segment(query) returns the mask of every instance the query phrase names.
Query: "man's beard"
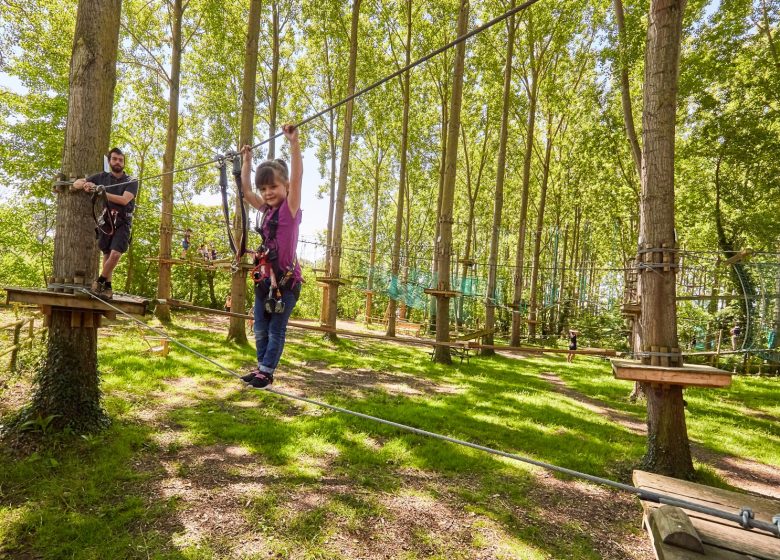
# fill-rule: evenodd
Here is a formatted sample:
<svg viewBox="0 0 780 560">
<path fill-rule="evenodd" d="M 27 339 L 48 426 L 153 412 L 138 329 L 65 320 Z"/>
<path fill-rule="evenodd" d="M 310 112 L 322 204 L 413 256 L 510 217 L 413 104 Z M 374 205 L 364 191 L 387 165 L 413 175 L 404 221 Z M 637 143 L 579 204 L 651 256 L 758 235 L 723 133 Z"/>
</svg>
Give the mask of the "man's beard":
<svg viewBox="0 0 780 560">
<path fill-rule="evenodd" d="M 116 164 L 112 166 L 111 167 L 112 171 L 116 173 L 120 173 L 123 171 L 124 167 L 121 165 Z"/>
</svg>

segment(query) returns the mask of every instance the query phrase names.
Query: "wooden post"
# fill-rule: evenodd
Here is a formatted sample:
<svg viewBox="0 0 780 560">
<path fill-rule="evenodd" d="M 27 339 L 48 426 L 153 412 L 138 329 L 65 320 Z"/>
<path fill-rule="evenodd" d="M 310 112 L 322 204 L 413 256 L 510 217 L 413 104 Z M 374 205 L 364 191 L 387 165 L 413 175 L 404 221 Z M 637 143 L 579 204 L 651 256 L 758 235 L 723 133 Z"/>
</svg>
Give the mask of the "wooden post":
<svg viewBox="0 0 780 560">
<path fill-rule="evenodd" d="M 714 367 L 718 367 L 719 358 L 721 347 L 722 337 L 722 333 L 723 333 L 722 329 L 719 329 L 718 333 L 718 337 L 716 347 L 716 353 L 714 359 Z"/>
<path fill-rule="evenodd" d="M 20 334 L 21 328 L 24 322 L 23 320 L 16 323 L 14 327 L 13 341 L 13 345 L 11 353 L 9 369 L 11 372 L 15 372 L 19 346 Z"/>
</svg>

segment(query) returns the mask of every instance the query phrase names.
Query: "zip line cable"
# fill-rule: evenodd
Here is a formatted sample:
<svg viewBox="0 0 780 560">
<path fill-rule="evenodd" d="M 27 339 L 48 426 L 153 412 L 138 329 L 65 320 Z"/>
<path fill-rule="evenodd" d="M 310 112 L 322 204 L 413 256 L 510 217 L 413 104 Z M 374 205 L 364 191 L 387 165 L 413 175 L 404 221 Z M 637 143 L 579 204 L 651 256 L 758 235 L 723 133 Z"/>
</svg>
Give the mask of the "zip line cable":
<svg viewBox="0 0 780 560">
<path fill-rule="evenodd" d="M 515 454 L 506 452 L 478 444 L 384 419 L 271 388 L 266 387 L 261 390 L 289 399 L 306 403 L 363 419 L 379 423 L 419 435 L 425 436 L 485 452 L 535 466 L 623 491 L 636 495 L 641 500 L 661 504 L 674 506 L 738 523 L 745 529 L 760 529 L 780 538 L 780 514 L 773 516 L 773 524 L 755 519 L 753 511 L 744 506 L 739 513 L 733 513 L 676 498 L 649 490 L 618 482 Z M 207 361 L 221 370 L 237 378 L 242 377 L 238 373 L 172 337 L 168 333 L 147 324 L 105 300 L 100 298 L 85 288 L 77 289 L 132 320 L 139 325 L 164 337 L 171 342 Z"/>
<path fill-rule="evenodd" d="M 471 31 L 438 48 L 418 59 L 343 99 L 308 117 L 293 126 L 297 128 L 317 119 L 350 101 L 372 90 L 421 64 L 503 21 L 535 4 L 541 0 L 527 0 L 527 1 L 507 11 L 501 15 L 475 28 Z M 135 178 L 121 183 L 117 183 L 111 186 L 123 186 L 138 181 L 145 181 L 159 178 L 173 174 L 192 170 L 239 156 L 237 152 L 229 151 L 227 153 L 203 162 L 142 178 Z M 254 149 L 282 136 L 284 132 L 279 132 L 251 147 Z M 57 184 L 68 185 L 73 181 L 57 181 Z"/>
</svg>

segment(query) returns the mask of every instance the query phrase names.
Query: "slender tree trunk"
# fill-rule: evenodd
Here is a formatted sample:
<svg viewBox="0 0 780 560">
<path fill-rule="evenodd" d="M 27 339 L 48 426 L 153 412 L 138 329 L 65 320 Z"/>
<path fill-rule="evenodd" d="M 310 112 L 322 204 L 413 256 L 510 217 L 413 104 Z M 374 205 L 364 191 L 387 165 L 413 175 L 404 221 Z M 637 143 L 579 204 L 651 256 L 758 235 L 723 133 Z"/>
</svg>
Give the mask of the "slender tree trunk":
<svg viewBox="0 0 780 560">
<path fill-rule="evenodd" d="M 437 247 L 438 273 L 439 277 L 437 291 L 450 291 L 450 263 L 452 252 L 452 232 L 454 197 L 457 167 L 458 136 L 460 127 L 460 118 L 465 60 L 465 42 L 460 42 L 456 48 L 449 121 L 447 136 L 447 154 L 445 162 L 445 171 L 441 203 L 440 231 Z M 437 295 L 436 342 L 449 342 L 449 298 L 441 295 Z M 467 33 L 469 6 L 469 0 L 461 0 L 457 26 L 458 37 Z M 434 350 L 434 362 L 451 364 L 449 346 L 436 346 Z"/>
<path fill-rule="evenodd" d="M 183 0 L 173 0 L 172 4 L 171 27 L 172 31 L 171 44 L 171 64 L 169 88 L 169 103 L 166 145 L 163 160 L 161 187 L 162 209 L 160 232 L 160 255 L 157 292 L 157 299 L 165 301 L 171 297 L 171 257 L 173 229 L 174 177 L 171 172 L 174 168 L 175 164 L 179 125 L 180 69 L 182 54 L 182 23 L 184 11 Z M 160 321 L 170 321 L 170 307 L 166 304 L 158 304 L 155 308 L 155 314 Z"/>
<path fill-rule="evenodd" d="M 497 160 L 497 171 L 488 266 L 488 278 L 486 304 L 486 335 L 481 339 L 484 345 L 494 345 L 494 339 L 496 299 L 498 255 L 502 218 L 504 195 L 504 188 L 509 120 L 509 111 L 511 103 L 512 75 L 512 70 L 515 36 L 515 18 L 513 14 L 509 19 L 507 25 L 507 48 L 504 72 L 501 124 Z M 485 348 L 481 351 L 481 355 L 494 355 L 494 350 Z M 515 0 L 510 1 L 510 9 L 515 8 Z"/>
<path fill-rule="evenodd" d="M 626 49 L 626 36 L 624 14 L 624 10 L 622 0 L 613 0 L 613 6 L 615 11 L 616 21 L 618 29 L 618 54 L 620 73 L 620 87 L 625 129 L 636 171 L 638 176 L 641 176 L 642 162 L 642 155 L 634 123 L 632 103 L 630 92 L 630 88 Z"/>
<path fill-rule="evenodd" d="M 119 0 L 80 0 L 78 5 L 69 78 L 69 97 L 62 165 L 62 172 L 68 177 L 82 177 L 102 165 L 102 157 L 108 149 L 116 78 L 116 65 L 121 4 Z M 107 425 L 107 418 L 101 407 L 97 361 L 97 330 L 90 327 L 71 327 L 71 312 L 52 308 L 46 359 L 36 378 L 36 384 L 30 405 L 19 417 L 19 425 L 30 419 L 52 417 L 51 426 L 56 429 L 70 428 L 78 433 L 94 431 Z M 93 225 L 89 219 L 91 203 L 89 195 L 81 191 L 66 191 L 58 193 L 54 250 L 53 273 L 55 277 L 73 278 L 77 271 L 89 279 L 97 277 L 98 263 Z"/>
<path fill-rule="evenodd" d="M 368 273 L 365 315 L 367 324 L 371 324 L 372 305 L 373 293 L 374 268 L 376 260 L 376 244 L 378 216 L 378 207 L 380 180 L 381 162 L 381 158 L 376 164 L 374 172 L 374 186 L 373 201 L 372 222 L 370 242 L 369 268 Z"/>
<path fill-rule="evenodd" d="M 407 176 L 409 107 L 410 101 L 410 80 L 411 72 L 405 72 L 400 80 L 401 84 L 403 109 L 401 132 L 399 183 L 397 199 L 396 217 L 392 255 L 392 277 L 397 281 L 400 269 L 400 253 L 405 201 L 404 193 L 406 186 Z M 410 65 L 411 55 L 412 11 L 412 0 L 406 0 L 406 20 L 407 32 L 405 46 L 405 66 Z M 386 336 L 395 336 L 396 318 L 396 300 L 391 297 L 388 304 L 388 319 Z M 402 310 L 405 315 L 405 304 L 402 304 Z"/>
<path fill-rule="evenodd" d="M 261 0 L 251 0 L 245 49 L 242 90 L 241 116 L 238 149 L 245 145 L 253 145 L 254 127 L 256 82 L 259 36 L 261 21 L 261 13 L 262 5 Z M 243 267 L 239 266 L 238 270 L 231 275 L 231 309 L 239 313 L 243 313 L 246 307 L 247 272 Z M 246 321 L 241 317 L 230 317 L 227 340 L 242 344 L 247 344 Z M 234 239 L 239 240 L 242 234 L 244 225 L 241 221 L 243 199 L 237 194 L 235 204 L 235 220 Z M 239 265 L 245 260 L 241 257 L 238 261 Z"/>
<path fill-rule="evenodd" d="M 330 264 L 332 252 L 332 245 L 333 223 L 335 204 L 336 182 L 337 175 L 336 146 L 336 132 L 334 129 L 335 112 L 330 110 L 329 117 L 329 133 L 330 155 L 331 169 L 330 176 L 328 224 L 326 237 L 325 260 L 324 267 L 326 271 L 330 271 Z M 329 289 L 328 285 L 324 283 L 323 287 L 321 308 L 320 311 L 320 323 L 323 325 L 327 324 Z"/>
<path fill-rule="evenodd" d="M 565 310 L 566 275 L 567 269 L 566 263 L 568 246 L 569 228 L 567 223 L 564 232 L 563 248 L 562 253 L 560 278 L 557 307 L 557 321 L 555 329 L 555 333 L 559 336 L 562 334 L 564 326 L 562 320 Z"/>
<path fill-rule="evenodd" d="M 344 208 L 346 197 L 352 129 L 352 124 L 354 100 L 346 102 L 337 197 L 336 200 L 332 241 L 333 251 L 330 264 L 329 277 L 333 279 L 340 279 L 340 273 Z M 351 96 L 355 90 L 357 54 L 358 50 L 358 36 L 359 14 L 361 0 L 353 0 L 350 36 L 350 51 L 348 73 L 348 82 L 346 95 Z M 327 326 L 336 329 L 338 295 L 339 287 L 338 283 L 331 283 L 328 289 L 328 317 Z M 338 339 L 334 332 L 328 336 L 333 340 Z"/>
<path fill-rule="evenodd" d="M 522 315 L 521 309 L 524 280 L 525 248 L 530 185 L 531 162 L 533 147 L 539 75 L 534 53 L 533 19 L 529 12 L 528 34 L 531 74 L 529 92 L 529 102 L 523 172 L 517 248 L 515 263 L 515 272 L 511 342 L 511 346 L 518 346 L 520 342 L 520 335 Z"/>
<path fill-rule="evenodd" d="M 277 124 L 278 102 L 279 84 L 278 79 L 279 75 L 280 53 L 280 33 L 279 8 L 277 0 L 274 0 L 271 5 L 272 13 L 272 18 L 270 23 L 271 39 L 272 44 L 270 97 L 269 104 L 269 135 L 270 139 L 267 159 L 272 159 L 276 158 L 276 140 L 274 137 L 277 132 Z"/>
<path fill-rule="evenodd" d="M 538 285 L 539 269 L 541 249 L 541 241 L 543 232 L 544 220 L 551 154 L 553 139 L 551 118 L 548 118 L 548 125 L 545 154 L 543 165 L 543 173 L 541 186 L 539 207 L 537 216 L 536 231 L 536 237 L 535 237 L 529 301 L 530 305 L 529 318 L 529 335 L 532 339 L 536 337 L 536 328 L 538 317 Z"/>
<path fill-rule="evenodd" d="M 651 0 L 648 23 L 644 85 L 642 187 L 640 230 L 640 248 L 652 255 L 652 262 L 661 262 L 661 248 L 675 249 L 674 212 L 674 152 L 678 73 L 683 14 L 686 0 Z M 648 405 L 648 444 L 644 467 L 652 471 L 679 478 L 690 478 L 694 473 L 686 429 L 682 388 L 678 386 L 649 386 L 645 387 Z M 649 351 L 653 348 L 677 349 L 678 345 L 676 325 L 675 267 L 656 267 L 653 272 L 643 272 L 640 276 L 642 291 L 642 351 Z M 682 365 L 672 359 L 665 364 L 654 358 L 642 359 L 660 365 Z"/>
</svg>

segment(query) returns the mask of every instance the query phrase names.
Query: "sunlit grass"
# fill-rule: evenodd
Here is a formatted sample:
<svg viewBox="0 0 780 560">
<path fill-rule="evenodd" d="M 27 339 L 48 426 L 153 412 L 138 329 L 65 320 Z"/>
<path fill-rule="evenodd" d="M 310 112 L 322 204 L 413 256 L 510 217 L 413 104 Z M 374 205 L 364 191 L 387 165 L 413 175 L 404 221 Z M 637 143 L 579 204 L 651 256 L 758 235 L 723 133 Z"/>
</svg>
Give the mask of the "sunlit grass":
<svg viewBox="0 0 780 560">
<path fill-rule="evenodd" d="M 339 558 L 334 541 L 378 538 L 379 518 L 390 523 L 395 517 L 387 501 L 413 495 L 474 516 L 471 548 L 459 549 L 421 525 L 408 528 L 410 547 L 399 558 L 469 558 L 490 545 L 498 558 L 599 558 L 586 525 L 566 527 L 570 538 L 559 540 L 543 522 L 544 506 L 528 499 L 538 469 L 476 450 L 401 431 L 392 427 L 244 388 L 229 373 L 173 344 L 168 358 L 153 356 L 137 328 L 121 322 L 100 339 L 100 371 L 104 405 L 114 422 L 106 432 L 84 438 L 53 437 L 47 450 L 22 458 L 0 455 L 0 556 L 20 553 L 43 558 L 226 558 L 235 544 L 213 533 L 193 544 L 178 518 L 194 506 L 182 498 L 161 495 L 155 485 L 165 475 L 189 481 L 202 475 L 205 467 L 187 454 L 213 446 L 242 449 L 252 473 L 262 474 L 263 491 L 241 496 L 240 518 L 264 539 L 263 555 Z M 645 450 L 645 439 L 554 390 L 539 374 L 552 371 L 575 390 L 642 421 L 645 405 L 626 401 L 632 385 L 612 379 L 608 361 L 578 358 L 572 366 L 558 355 L 525 359 L 472 357 L 469 363 L 447 366 L 431 363 L 427 349 L 346 339 L 332 344 L 315 335 L 292 333 L 274 386 L 283 390 L 294 373 L 307 396 L 359 412 L 627 483 L 631 467 L 638 465 Z M 728 391 L 687 391 L 689 433 L 693 439 L 714 450 L 780 465 L 777 422 L 776 379 L 737 379 Z M 190 314 L 165 328 L 170 335 L 238 373 L 254 362 L 254 348 L 225 342 L 225 335 Z M 384 384 L 388 376 L 413 392 L 396 391 Z M 361 387 L 350 386 L 349 374 L 361 371 Z M 245 471 L 233 464 L 225 474 L 240 479 Z M 344 382 L 336 385 L 318 384 L 324 376 Z M 638 531 L 636 524 L 616 527 L 620 531 Z M 349 486 L 349 492 L 329 489 L 330 484 Z M 526 512 L 527 520 L 518 519 L 514 507 Z"/>
</svg>

